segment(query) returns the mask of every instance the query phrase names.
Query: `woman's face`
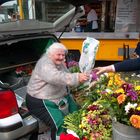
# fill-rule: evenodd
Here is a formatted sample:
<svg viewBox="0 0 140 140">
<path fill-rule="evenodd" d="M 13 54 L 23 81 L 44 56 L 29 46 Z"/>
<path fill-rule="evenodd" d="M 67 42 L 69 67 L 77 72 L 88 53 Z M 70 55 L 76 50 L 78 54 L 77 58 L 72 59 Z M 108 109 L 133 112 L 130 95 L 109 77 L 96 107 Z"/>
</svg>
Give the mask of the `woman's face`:
<svg viewBox="0 0 140 140">
<path fill-rule="evenodd" d="M 55 50 L 53 53 L 52 51 L 51 57 L 52 61 L 57 65 L 59 65 L 63 63 L 64 63 L 65 59 L 65 50 L 63 49 L 59 49 Z"/>
</svg>

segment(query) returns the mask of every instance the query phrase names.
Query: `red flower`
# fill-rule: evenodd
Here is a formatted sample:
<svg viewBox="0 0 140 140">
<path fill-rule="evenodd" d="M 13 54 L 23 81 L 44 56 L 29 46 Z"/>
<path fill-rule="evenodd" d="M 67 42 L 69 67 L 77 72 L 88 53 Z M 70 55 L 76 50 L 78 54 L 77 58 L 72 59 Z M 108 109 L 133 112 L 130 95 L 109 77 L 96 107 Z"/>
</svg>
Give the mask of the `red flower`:
<svg viewBox="0 0 140 140">
<path fill-rule="evenodd" d="M 82 140 L 89 140 L 85 137 L 83 137 Z"/>
<path fill-rule="evenodd" d="M 69 134 L 61 133 L 60 136 L 60 140 L 80 140 L 80 139 L 76 137 L 71 134 Z"/>
<path fill-rule="evenodd" d="M 16 73 L 19 74 L 20 74 L 26 69 L 22 66 L 20 66 L 16 68 Z"/>
</svg>

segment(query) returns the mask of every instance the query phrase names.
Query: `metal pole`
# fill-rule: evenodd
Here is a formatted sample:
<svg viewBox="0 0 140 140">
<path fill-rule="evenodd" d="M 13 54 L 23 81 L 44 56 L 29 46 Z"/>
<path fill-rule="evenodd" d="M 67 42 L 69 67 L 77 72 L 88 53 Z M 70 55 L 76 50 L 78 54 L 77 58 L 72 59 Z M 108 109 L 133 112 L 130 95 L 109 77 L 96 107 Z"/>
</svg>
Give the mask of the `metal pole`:
<svg viewBox="0 0 140 140">
<path fill-rule="evenodd" d="M 23 8 L 23 4 L 22 6 L 23 2 L 22 0 L 18 0 L 19 6 L 19 11 L 20 19 L 23 20 L 24 19 Z"/>
</svg>

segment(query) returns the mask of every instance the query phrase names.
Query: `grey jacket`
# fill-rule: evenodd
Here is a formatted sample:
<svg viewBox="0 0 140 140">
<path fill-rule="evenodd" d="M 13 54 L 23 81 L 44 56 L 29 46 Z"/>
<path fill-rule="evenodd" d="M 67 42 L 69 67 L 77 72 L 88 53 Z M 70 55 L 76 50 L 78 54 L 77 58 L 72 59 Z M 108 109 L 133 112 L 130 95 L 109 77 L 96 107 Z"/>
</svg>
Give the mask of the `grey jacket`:
<svg viewBox="0 0 140 140">
<path fill-rule="evenodd" d="M 78 73 L 69 73 L 68 69 L 66 68 L 64 64 L 59 65 L 55 65 L 52 60 L 48 58 L 46 54 L 44 54 L 37 63 L 32 73 L 32 75 L 27 86 L 27 92 L 32 96 L 41 99 L 55 100 L 59 99 L 68 94 L 67 91 L 66 86 L 75 86 L 79 84 L 78 75 Z"/>
</svg>

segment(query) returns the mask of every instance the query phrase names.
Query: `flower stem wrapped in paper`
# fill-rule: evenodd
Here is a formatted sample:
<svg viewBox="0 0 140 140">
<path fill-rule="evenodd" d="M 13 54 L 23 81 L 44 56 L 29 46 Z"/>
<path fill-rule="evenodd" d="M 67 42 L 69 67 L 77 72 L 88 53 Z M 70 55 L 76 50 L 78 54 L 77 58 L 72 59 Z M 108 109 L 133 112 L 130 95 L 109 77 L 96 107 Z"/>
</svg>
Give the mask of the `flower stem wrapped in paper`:
<svg viewBox="0 0 140 140">
<path fill-rule="evenodd" d="M 89 37 L 88 37 L 83 41 L 82 50 L 82 51 L 79 63 L 79 67 L 81 72 L 87 73 L 91 73 L 93 68 L 95 64 L 95 59 L 96 55 L 99 45 L 99 41 L 93 38 Z M 90 79 L 89 83 L 91 81 Z M 88 85 L 88 82 L 87 83 Z"/>
</svg>

